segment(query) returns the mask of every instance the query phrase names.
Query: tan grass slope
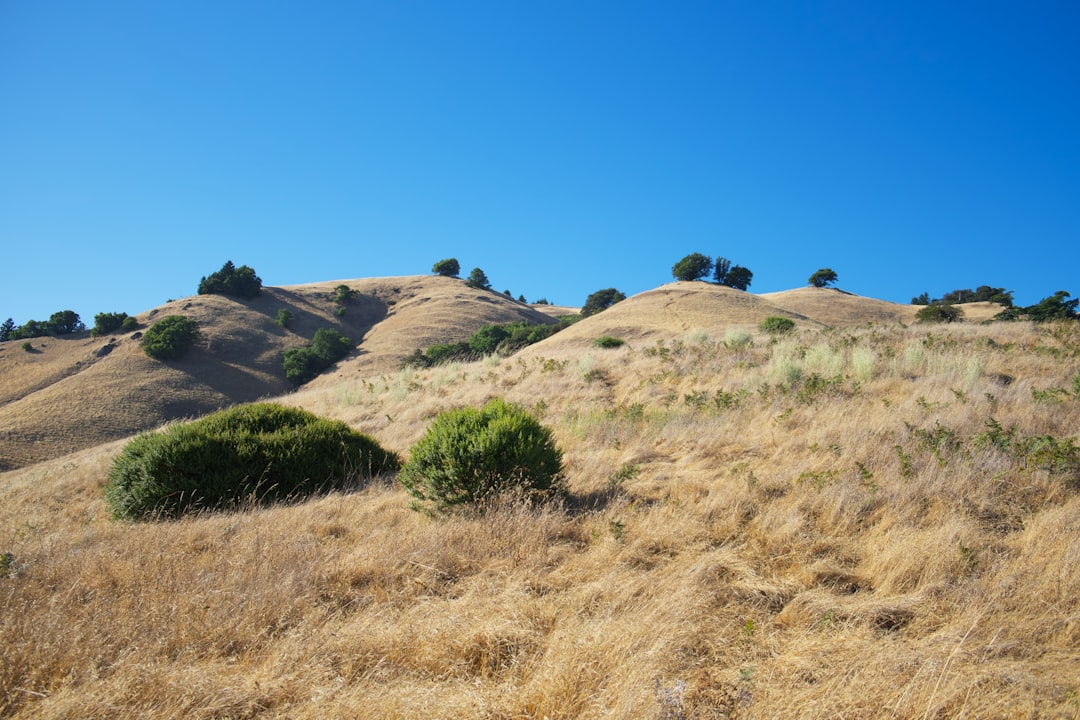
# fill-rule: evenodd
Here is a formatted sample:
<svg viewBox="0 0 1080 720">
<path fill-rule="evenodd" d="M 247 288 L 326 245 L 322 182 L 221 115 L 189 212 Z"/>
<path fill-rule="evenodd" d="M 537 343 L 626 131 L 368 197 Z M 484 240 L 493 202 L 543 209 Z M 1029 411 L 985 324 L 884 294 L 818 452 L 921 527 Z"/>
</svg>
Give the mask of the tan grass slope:
<svg viewBox="0 0 1080 720">
<path fill-rule="evenodd" d="M 0 716 L 14 718 L 240 718 L 266 720 L 333 718 L 1075 718 L 1080 710 L 1080 398 L 1071 391 L 1080 352 L 1080 324 L 977 323 L 931 327 L 890 323 L 836 330 L 798 319 L 798 332 L 777 340 L 751 328 L 749 342 L 725 343 L 709 309 L 742 299 L 740 322 L 752 326 L 767 301 L 677 285 L 625 303 L 660 307 L 685 321 L 664 331 L 659 317 L 637 330 L 618 306 L 574 327 L 624 331 L 641 342 L 577 353 L 557 335 L 520 356 L 364 377 L 360 371 L 336 373 L 283 399 L 345 422 L 404 453 L 439 411 L 500 396 L 536 409 L 566 454 L 566 504 L 532 509 L 507 500 L 484 514 L 435 519 L 413 512 L 394 479 L 303 503 L 161 523 L 119 523 L 109 520 L 100 490 L 120 441 L 0 475 Z M 377 293 L 388 309 L 406 305 L 403 280 Z M 314 308 L 325 302 L 326 288 L 311 295 Z"/>
<path fill-rule="evenodd" d="M 159 362 L 142 353 L 136 333 L 103 337 L 41 338 L 32 340 L 33 352 L 23 351 L 21 340 L 0 344 L 0 470 L 23 466 L 125 436 L 177 418 L 197 416 L 228 405 L 286 393 L 292 389 L 282 370 L 282 352 L 306 344 L 319 327 L 333 327 L 360 344 L 360 349 L 337 368 L 342 372 L 377 373 L 397 368 L 405 356 L 426 345 L 463 339 L 483 324 L 518 321 L 553 322 L 550 317 L 502 295 L 470 289 L 460 281 L 439 277 L 409 277 L 330 281 L 282 288 L 268 287 L 252 302 L 217 296 L 196 296 L 174 301 L 138 316 L 141 331 L 165 315 L 183 314 L 199 322 L 203 337 L 198 346 L 178 362 Z M 359 293 L 339 317 L 333 288 L 344 283 Z M 290 310 L 294 319 L 288 330 L 274 323 L 279 310 Z"/>
</svg>

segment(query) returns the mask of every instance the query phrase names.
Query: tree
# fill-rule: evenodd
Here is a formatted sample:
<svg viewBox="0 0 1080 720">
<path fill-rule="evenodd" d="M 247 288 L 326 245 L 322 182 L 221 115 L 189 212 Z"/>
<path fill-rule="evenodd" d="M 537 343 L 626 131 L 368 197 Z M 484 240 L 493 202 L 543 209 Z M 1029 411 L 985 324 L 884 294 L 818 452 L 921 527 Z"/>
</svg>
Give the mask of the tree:
<svg viewBox="0 0 1080 720">
<path fill-rule="evenodd" d="M 916 315 L 918 323 L 949 323 L 962 321 L 963 317 L 963 312 L 961 308 L 956 307 L 952 304 L 944 303 L 939 301 L 927 305 L 921 308 Z"/>
<path fill-rule="evenodd" d="M 466 285 L 478 289 L 491 290 L 491 285 L 489 279 L 481 268 L 477 267 L 472 270 L 466 280 Z"/>
<path fill-rule="evenodd" d="M 198 288 L 198 294 L 218 294 L 249 299 L 257 297 L 261 291 L 262 281 L 255 273 L 253 268 L 243 265 L 238 268 L 230 260 L 225 263 L 220 270 L 202 278 Z"/>
<path fill-rule="evenodd" d="M 197 322 L 187 317 L 179 315 L 169 315 L 148 328 L 141 340 L 141 345 L 146 355 L 159 360 L 176 360 L 183 356 L 189 348 L 193 346 L 200 334 Z"/>
<path fill-rule="evenodd" d="M 708 257 L 699 253 L 692 253 L 679 261 L 672 268 L 672 274 L 675 279 L 681 281 L 692 281 L 699 280 L 707 276 L 713 270 L 713 261 Z"/>
<path fill-rule="evenodd" d="M 95 315 L 95 324 L 91 331 L 91 335 L 98 336 L 111 333 L 121 328 L 124 322 L 128 317 L 127 313 L 121 312 L 117 313 L 113 312 L 103 312 Z"/>
<path fill-rule="evenodd" d="M 753 273 L 748 269 L 742 266 L 737 265 L 732 267 L 727 274 L 727 278 L 723 284 L 738 290 L 746 291 L 752 281 Z"/>
<path fill-rule="evenodd" d="M 1011 306 L 994 317 L 999 320 L 1010 320 L 1027 319 L 1037 322 L 1044 322 L 1054 320 L 1078 319 L 1077 307 L 1080 302 L 1080 298 L 1065 300 L 1071 296 L 1069 292 L 1062 290 L 1032 306 L 1024 307 Z"/>
<path fill-rule="evenodd" d="M 930 298 L 928 292 L 924 292 L 918 296 L 913 297 L 911 301 L 911 305 L 920 305 L 924 306 L 930 304 Z"/>
<path fill-rule="evenodd" d="M 468 341 L 469 347 L 472 352 L 483 355 L 493 354 L 496 351 L 500 343 L 510 335 L 509 331 L 503 326 L 497 325 L 485 325 L 471 335 Z"/>
<path fill-rule="evenodd" d="M 614 288 L 606 288 L 608 289 L 599 290 L 589 295 L 580 313 L 582 317 L 587 317 L 600 312 L 610 307 L 616 303 L 626 299 L 626 295 Z"/>
<path fill-rule="evenodd" d="M 460 273 L 460 265 L 457 259 L 453 258 L 449 258 L 436 262 L 431 271 L 437 274 L 448 277 L 458 277 Z"/>
<path fill-rule="evenodd" d="M 48 322 L 51 334 L 59 335 L 72 334 L 85 331 L 86 328 L 78 313 L 70 310 L 64 310 L 52 314 Z"/>
<path fill-rule="evenodd" d="M 717 257 L 714 268 L 714 278 L 717 284 L 725 285 L 731 268 L 731 263 L 728 259 L 721 257 Z"/>
<path fill-rule="evenodd" d="M 818 270 L 811 275 L 808 281 L 809 284 L 817 288 L 823 288 L 836 283 L 838 278 L 837 273 L 830 268 L 824 268 Z"/>
<path fill-rule="evenodd" d="M 12 318 L 9 318 L 0 325 L 0 342 L 6 341 L 11 338 L 16 327 Z"/>
</svg>

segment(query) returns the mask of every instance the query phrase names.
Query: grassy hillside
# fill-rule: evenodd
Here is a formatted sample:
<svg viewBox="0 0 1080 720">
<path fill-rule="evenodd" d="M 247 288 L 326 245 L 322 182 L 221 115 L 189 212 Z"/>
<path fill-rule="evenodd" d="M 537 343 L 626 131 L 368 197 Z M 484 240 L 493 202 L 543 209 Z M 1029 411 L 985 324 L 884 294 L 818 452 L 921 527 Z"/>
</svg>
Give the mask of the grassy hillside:
<svg viewBox="0 0 1080 720">
<path fill-rule="evenodd" d="M 282 352 L 308 343 L 319 327 L 332 327 L 363 347 L 337 367 L 343 372 L 368 374 L 396 368 L 411 351 L 432 343 L 463 339 L 483 324 L 518 321 L 548 322 L 550 317 L 500 295 L 470 289 L 461 282 L 440 276 L 329 281 L 299 286 L 265 289 L 259 297 L 251 301 L 206 294 L 174 301 L 138 316 L 140 332 L 93 338 L 86 334 L 65 338 L 33 339 L 33 353 L 22 350 L 22 341 L 0 342 L 0 470 L 12 469 L 120 438 L 174 419 L 197 416 L 233 404 L 286 393 L 292 389 L 282 370 Z M 179 361 L 165 363 L 150 359 L 141 351 L 137 336 L 154 322 L 171 314 L 183 314 L 199 322 L 203 337 L 198 346 Z M 333 288 L 344 283 L 358 292 L 339 316 Z M 275 324 L 279 310 L 289 310 L 294 320 L 288 329 Z"/>
<path fill-rule="evenodd" d="M 152 525 L 109 522 L 100 491 L 118 442 L 0 475 L 0 551 L 11 553 L 0 587 L 0 715 L 18 718 L 386 718 L 733 718 L 1009 718 L 1076 717 L 1080 710 L 1080 400 L 1071 390 L 1080 365 L 1080 330 L 1075 324 L 1036 326 L 1025 323 L 928 327 L 852 320 L 851 327 L 830 330 L 814 309 L 784 302 L 799 329 L 777 341 L 751 329 L 780 303 L 674 284 L 626 301 L 514 356 L 422 370 L 361 372 L 346 366 L 284 399 L 370 433 L 384 446 L 405 453 L 438 411 L 499 396 L 540 412 L 566 454 L 570 497 L 561 505 L 532 509 L 506 502 L 483 515 L 435 520 L 413 512 L 392 479 L 302 504 Z M 592 346 L 599 334 L 622 335 L 628 344 L 610 351 Z"/>
</svg>

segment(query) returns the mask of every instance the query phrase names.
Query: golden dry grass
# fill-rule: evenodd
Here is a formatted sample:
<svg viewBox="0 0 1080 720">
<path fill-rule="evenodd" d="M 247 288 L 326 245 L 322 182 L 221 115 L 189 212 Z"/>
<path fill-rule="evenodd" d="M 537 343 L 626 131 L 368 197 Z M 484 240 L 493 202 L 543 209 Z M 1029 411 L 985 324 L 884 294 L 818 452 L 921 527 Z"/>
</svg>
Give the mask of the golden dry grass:
<svg viewBox="0 0 1080 720">
<path fill-rule="evenodd" d="M 371 374 L 400 366 L 401 360 L 418 347 L 461 339 L 486 323 L 506 323 L 519 320 L 550 321 L 548 316 L 501 295 L 469 289 L 462 282 L 436 276 L 331 281 L 279 288 L 266 288 L 256 300 L 242 301 L 220 296 L 195 296 L 174 301 L 138 316 L 141 331 L 165 315 L 184 314 L 199 322 L 204 337 L 198 346 L 178 362 L 161 363 L 144 356 L 134 333 L 101 337 L 43 338 L 32 340 L 35 352 L 24 352 L 19 341 L 0 343 L 0 470 L 13 469 L 119 438 L 173 419 L 197 416 L 228 405 L 286 393 L 292 389 L 282 370 L 282 352 L 308 342 L 319 327 L 332 327 L 363 346 L 335 369 L 343 375 Z M 339 317 L 333 290 L 343 283 L 358 292 Z M 274 323 L 279 310 L 288 310 L 294 317 L 289 330 Z"/>
<path fill-rule="evenodd" d="M 432 519 L 407 510 L 407 497 L 389 478 L 353 492 L 294 505 L 159 524 L 117 524 L 107 519 L 100 488 L 121 442 L 0 475 L 0 540 L 14 567 L 0 582 L 0 715 L 17 718 L 463 718 L 960 718 L 1076 718 L 1080 712 L 1080 472 L 1070 448 L 1080 426 L 1080 400 L 1068 392 L 1080 362 L 1080 333 L 1075 325 L 870 326 L 828 331 L 803 320 L 796 335 L 775 341 L 755 332 L 728 337 L 722 322 L 711 335 L 696 318 L 663 333 L 658 324 L 618 350 L 593 349 L 587 337 L 610 332 L 617 306 L 512 358 L 319 382 L 285 400 L 348 423 L 404 453 L 438 411 L 499 396 L 536 408 L 565 450 L 570 496 L 564 505 L 530 509 L 509 502 L 483 515 Z M 1020 442 L 1039 435 L 1056 439 L 1052 457 Z M 691 293 L 692 304 L 663 311 L 686 319 L 703 301 Z M 756 308 L 739 320 L 752 326 Z"/>
</svg>

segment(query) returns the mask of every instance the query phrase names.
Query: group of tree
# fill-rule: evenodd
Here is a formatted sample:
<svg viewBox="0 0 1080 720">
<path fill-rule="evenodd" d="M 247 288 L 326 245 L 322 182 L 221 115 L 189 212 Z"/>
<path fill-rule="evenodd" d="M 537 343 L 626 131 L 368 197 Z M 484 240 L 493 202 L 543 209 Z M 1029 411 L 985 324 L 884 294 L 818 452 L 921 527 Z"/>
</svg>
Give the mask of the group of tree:
<svg viewBox="0 0 1080 720">
<path fill-rule="evenodd" d="M 1075 320 L 1080 319 L 1077 309 L 1080 304 L 1080 298 L 1068 299 L 1071 293 L 1061 290 L 1033 305 L 1024 307 L 1011 305 L 994 317 L 998 320 L 1030 320 L 1036 322 L 1045 322 L 1057 320 Z"/>
<path fill-rule="evenodd" d="M 247 299 L 253 299 L 261 293 L 262 281 L 251 267 L 244 265 L 236 267 L 230 259 L 224 264 L 220 270 L 202 278 L 198 287 L 198 294 L 217 294 Z"/>
<path fill-rule="evenodd" d="M 465 341 L 432 345 L 423 351 L 418 349 L 406 359 L 404 365 L 415 367 L 430 367 L 451 362 L 464 362 L 478 359 L 493 354 L 508 355 L 524 347 L 536 343 L 553 335 L 577 321 L 581 316 L 572 316 L 561 317 L 558 322 L 537 324 L 521 322 L 500 325 L 490 324 L 482 326 Z"/>
<path fill-rule="evenodd" d="M 930 298 L 929 294 L 925 292 L 911 299 L 911 304 L 918 305 L 946 304 L 947 305 L 976 302 L 991 302 L 1010 308 L 1013 304 L 1013 291 L 986 285 L 982 285 L 975 289 L 957 289 L 947 293 L 940 298 Z"/>
<path fill-rule="evenodd" d="M 299 385 L 308 382 L 329 367 L 346 356 L 353 348 L 351 340 L 333 328 L 321 328 L 315 332 L 311 345 L 285 351 L 283 358 L 283 366 L 286 378 Z"/>
<path fill-rule="evenodd" d="M 718 257 L 715 262 L 708 256 L 698 253 L 693 253 L 683 258 L 672 267 L 672 274 L 675 279 L 681 281 L 694 281 L 703 280 L 712 274 L 714 280 L 717 284 L 745 291 L 751 284 L 753 273 L 748 269 L 739 265 L 732 265 L 730 261 L 722 257 Z"/>
<path fill-rule="evenodd" d="M 49 319 L 44 321 L 30 320 L 22 325 L 16 325 L 10 317 L 0 325 L 0 341 L 36 338 L 46 336 L 63 336 L 82 332 L 86 330 L 85 324 L 81 320 L 79 314 L 69 310 L 64 310 L 52 314 Z"/>
</svg>

